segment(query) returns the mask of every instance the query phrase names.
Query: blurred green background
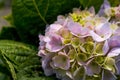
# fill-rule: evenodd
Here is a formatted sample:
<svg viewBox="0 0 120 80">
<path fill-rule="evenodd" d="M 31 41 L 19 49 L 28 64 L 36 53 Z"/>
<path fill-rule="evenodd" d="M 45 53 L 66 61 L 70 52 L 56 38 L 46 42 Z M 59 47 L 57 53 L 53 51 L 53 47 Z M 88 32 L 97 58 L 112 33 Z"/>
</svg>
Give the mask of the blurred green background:
<svg viewBox="0 0 120 80">
<path fill-rule="evenodd" d="M 11 5 L 11 1 L 13 0 L 0 0 L 0 8 L 5 7 L 10 7 Z"/>
</svg>

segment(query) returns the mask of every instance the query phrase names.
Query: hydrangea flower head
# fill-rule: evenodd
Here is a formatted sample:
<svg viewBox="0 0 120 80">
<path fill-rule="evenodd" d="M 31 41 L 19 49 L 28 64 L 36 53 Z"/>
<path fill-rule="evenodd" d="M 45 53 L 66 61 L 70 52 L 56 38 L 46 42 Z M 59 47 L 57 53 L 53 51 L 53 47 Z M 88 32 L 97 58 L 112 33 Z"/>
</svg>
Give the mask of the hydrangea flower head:
<svg viewBox="0 0 120 80">
<path fill-rule="evenodd" d="M 93 7 L 87 10 L 74 9 L 72 14 L 71 12 L 67 17 L 63 16 L 58 16 L 57 21 L 56 21 L 52 24 L 50 24 L 47 28 L 44 36 L 42 35 L 39 36 L 40 40 L 39 52 L 38 55 L 42 58 L 41 60 L 43 69 L 46 76 L 49 76 L 55 74 L 57 78 L 61 79 L 62 80 L 89 80 L 90 77 L 94 80 L 115 80 L 117 79 L 116 75 L 120 75 L 120 24 L 120 6 L 116 7 L 110 7 L 109 3 L 105 0 L 103 5 L 101 7 L 100 11 L 96 15 Z M 107 13 L 108 10 L 111 13 Z"/>
</svg>

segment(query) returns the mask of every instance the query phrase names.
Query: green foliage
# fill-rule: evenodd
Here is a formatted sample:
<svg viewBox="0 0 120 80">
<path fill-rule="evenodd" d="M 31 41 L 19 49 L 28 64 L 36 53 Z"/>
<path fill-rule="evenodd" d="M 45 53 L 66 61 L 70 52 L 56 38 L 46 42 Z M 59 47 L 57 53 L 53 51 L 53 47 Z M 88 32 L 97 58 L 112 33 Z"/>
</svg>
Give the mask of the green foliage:
<svg viewBox="0 0 120 80">
<path fill-rule="evenodd" d="M 32 77 L 27 78 L 29 77 L 25 78 L 27 77 L 23 77 L 20 79 L 18 80 L 56 80 L 51 78 L 45 77 L 36 77 L 30 78 Z"/>
<path fill-rule="evenodd" d="M 69 13 L 72 9 L 74 7 L 79 7 L 80 5 L 78 0 L 73 0 L 72 2 L 68 0 L 13 0 L 12 8 L 12 12 L 14 23 L 23 42 L 29 43 L 32 44 L 36 44 L 34 43 L 38 44 L 38 34 L 40 33 L 44 33 L 45 28 L 47 27 L 44 27 L 48 24 L 53 23 L 56 19 L 58 15 L 63 15 L 61 14 Z"/>
<path fill-rule="evenodd" d="M 39 59 L 36 54 L 37 54 L 37 49 L 34 47 L 30 45 L 25 44 L 13 41 L 4 40 L 0 40 L 0 56 L 2 61 L 5 66 L 6 67 L 2 67 L 4 66 L 0 65 L 1 71 L 0 69 L 0 71 L 6 74 L 8 73 L 6 72 L 10 72 L 12 76 L 13 80 L 39 80 L 43 77 L 43 80 L 49 80 L 48 78 L 44 78 L 44 75 L 42 75 L 40 64 Z M 2 71 L 3 68 L 4 70 L 4 68 L 8 68 L 6 70 L 8 71 Z M 41 77 L 38 76 L 41 75 Z M 10 76 L 9 74 L 8 76 Z"/>
<path fill-rule="evenodd" d="M 120 0 L 107 0 L 110 2 L 111 6 L 116 6 L 120 5 Z"/>
<path fill-rule="evenodd" d="M 0 80 L 10 80 L 9 76 L 2 73 L 0 73 Z M 2 69 L 2 68 L 1 67 L 1 69 Z"/>
<path fill-rule="evenodd" d="M 79 0 L 81 4 L 81 6 L 82 4 L 85 9 L 87 7 L 88 8 L 92 6 L 94 6 L 95 10 L 98 11 L 99 10 L 101 5 L 103 2 L 103 0 Z"/>
<path fill-rule="evenodd" d="M 0 39 L 2 39 L 13 40 L 20 41 L 20 39 L 15 27 L 8 26 L 8 28 L 6 25 L 5 28 L 4 26 L 0 32 Z"/>
<path fill-rule="evenodd" d="M 8 66 L 12 76 L 13 80 L 16 80 L 17 78 L 13 64 L 8 60 L 7 59 L 3 53 L 4 52 L 1 52 L 3 59 L 6 63 Z"/>
</svg>

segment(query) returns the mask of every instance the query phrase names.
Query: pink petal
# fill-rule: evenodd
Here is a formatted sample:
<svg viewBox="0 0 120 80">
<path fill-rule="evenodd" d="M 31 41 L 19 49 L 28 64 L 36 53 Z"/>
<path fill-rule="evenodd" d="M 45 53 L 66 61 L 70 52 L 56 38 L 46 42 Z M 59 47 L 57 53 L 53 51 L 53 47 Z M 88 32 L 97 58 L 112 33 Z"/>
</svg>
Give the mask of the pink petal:
<svg viewBox="0 0 120 80">
<path fill-rule="evenodd" d="M 76 35 L 77 35 L 81 34 L 81 30 L 82 26 L 78 23 L 76 22 L 70 21 L 67 26 L 68 26 L 68 28 L 71 32 L 72 33 Z"/>
<path fill-rule="evenodd" d="M 62 40 L 60 36 L 55 34 L 52 35 L 48 38 L 51 39 L 46 42 L 46 47 L 48 50 L 48 51 L 52 52 L 56 52 L 62 49 L 63 48 L 65 47 L 62 45 Z"/>
</svg>

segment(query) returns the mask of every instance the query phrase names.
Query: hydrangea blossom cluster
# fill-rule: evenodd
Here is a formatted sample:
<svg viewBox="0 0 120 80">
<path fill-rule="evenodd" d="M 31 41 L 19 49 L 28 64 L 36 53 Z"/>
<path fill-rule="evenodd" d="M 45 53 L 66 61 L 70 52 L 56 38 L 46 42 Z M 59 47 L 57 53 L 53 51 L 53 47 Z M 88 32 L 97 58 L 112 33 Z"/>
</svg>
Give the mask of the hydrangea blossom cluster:
<svg viewBox="0 0 120 80">
<path fill-rule="evenodd" d="M 93 80 L 94 77 L 98 80 L 115 80 L 117 79 L 116 75 L 120 75 L 120 6 L 116 7 L 110 7 L 109 3 L 105 0 L 103 5 L 102 5 L 100 10 L 96 15 L 93 7 L 90 8 L 85 10 L 73 9 L 73 13 L 71 13 L 67 16 L 58 16 L 56 21 L 52 24 L 51 24 L 47 27 L 44 37 L 43 35 L 39 35 L 40 42 L 39 51 L 38 55 L 41 57 L 42 67 L 46 76 L 50 76 L 51 75 L 56 74 L 56 77 L 62 80 Z M 91 79 L 89 78 L 92 77 Z"/>
</svg>

